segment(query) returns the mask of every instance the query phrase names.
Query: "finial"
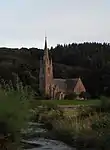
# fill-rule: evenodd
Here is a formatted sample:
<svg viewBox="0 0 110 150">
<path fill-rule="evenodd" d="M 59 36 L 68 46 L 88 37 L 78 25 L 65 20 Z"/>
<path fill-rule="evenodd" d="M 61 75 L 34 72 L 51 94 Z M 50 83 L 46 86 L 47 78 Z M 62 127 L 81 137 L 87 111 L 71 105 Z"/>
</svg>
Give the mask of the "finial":
<svg viewBox="0 0 110 150">
<path fill-rule="evenodd" d="M 47 49 L 47 40 L 46 31 L 45 34 L 45 49 Z"/>
<path fill-rule="evenodd" d="M 46 32 L 45 30 L 45 39 L 47 39 Z"/>
<path fill-rule="evenodd" d="M 47 43 L 47 38 L 45 34 L 45 39 L 44 52 L 44 58 L 48 60 L 49 58 L 48 50 Z"/>
</svg>

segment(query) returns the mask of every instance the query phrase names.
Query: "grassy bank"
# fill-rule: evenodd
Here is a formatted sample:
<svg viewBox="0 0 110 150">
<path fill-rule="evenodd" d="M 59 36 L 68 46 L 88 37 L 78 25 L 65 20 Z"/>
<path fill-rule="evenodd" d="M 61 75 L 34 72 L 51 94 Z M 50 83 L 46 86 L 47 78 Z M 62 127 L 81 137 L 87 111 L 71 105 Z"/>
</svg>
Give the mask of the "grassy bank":
<svg viewBox="0 0 110 150">
<path fill-rule="evenodd" d="M 65 105 L 69 106 L 80 105 L 86 105 L 84 106 L 91 105 L 100 105 L 100 100 L 96 99 L 94 100 L 42 100 L 34 101 L 33 105 L 37 105 L 35 106 L 41 105 L 45 105 L 43 106 L 48 105 L 49 106 L 50 105 L 54 105 L 55 107 L 55 105 L 59 106 L 57 105 L 62 106 L 67 106 Z"/>
<path fill-rule="evenodd" d="M 30 113 L 29 111 L 30 107 L 30 103 L 31 95 L 28 94 L 27 88 L 23 88 L 21 85 L 16 88 L 18 89 L 15 90 L 11 87 L 8 85 L 7 84 L 5 89 L 1 88 L 0 89 L 0 150 L 6 150 L 4 149 L 11 150 L 16 150 L 20 149 L 20 141 L 22 138 L 21 130 L 24 128 L 26 128 L 30 117 Z"/>
<path fill-rule="evenodd" d="M 110 100 L 106 99 L 102 99 L 100 102 L 100 106 L 99 104 L 97 109 L 97 106 L 96 108 L 92 106 L 85 107 L 84 105 L 72 110 L 63 110 L 58 107 L 54 107 L 54 105 L 51 105 L 51 108 L 49 103 L 44 103 L 46 104 L 41 106 L 43 107 L 37 108 L 36 115 L 37 116 L 36 119 L 37 120 L 44 123 L 46 128 L 52 133 L 52 137 L 56 137 L 57 139 L 62 141 L 74 147 L 74 146 L 81 150 L 81 149 L 92 148 L 99 150 L 104 150 L 102 149 L 109 150 L 110 143 L 109 145 L 110 139 L 110 104 Z M 43 106 L 48 105 L 45 107 Z"/>
</svg>

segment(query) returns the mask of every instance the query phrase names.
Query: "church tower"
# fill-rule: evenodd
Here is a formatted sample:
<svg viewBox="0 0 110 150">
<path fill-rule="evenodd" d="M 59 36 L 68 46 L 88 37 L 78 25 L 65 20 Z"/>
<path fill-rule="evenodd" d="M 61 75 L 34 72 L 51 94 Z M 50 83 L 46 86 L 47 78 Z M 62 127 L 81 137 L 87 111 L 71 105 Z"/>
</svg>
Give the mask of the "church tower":
<svg viewBox="0 0 110 150">
<path fill-rule="evenodd" d="M 40 59 L 40 65 L 39 80 L 39 89 L 41 93 L 47 96 L 47 95 L 50 96 L 51 87 L 53 79 L 53 71 L 52 62 L 52 58 L 50 61 L 49 56 L 49 54 L 47 44 L 47 37 L 45 37 L 45 41 L 44 52 L 43 57 L 44 58 Z"/>
</svg>

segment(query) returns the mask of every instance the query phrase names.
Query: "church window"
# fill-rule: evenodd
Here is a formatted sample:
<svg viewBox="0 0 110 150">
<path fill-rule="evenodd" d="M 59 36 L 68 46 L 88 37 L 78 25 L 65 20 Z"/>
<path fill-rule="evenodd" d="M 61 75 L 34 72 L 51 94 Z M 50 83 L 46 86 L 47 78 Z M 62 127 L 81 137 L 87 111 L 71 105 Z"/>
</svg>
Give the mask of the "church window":
<svg viewBox="0 0 110 150">
<path fill-rule="evenodd" d="M 48 67 L 48 73 L 50 73 L 50 67 Z"/>
</svg>

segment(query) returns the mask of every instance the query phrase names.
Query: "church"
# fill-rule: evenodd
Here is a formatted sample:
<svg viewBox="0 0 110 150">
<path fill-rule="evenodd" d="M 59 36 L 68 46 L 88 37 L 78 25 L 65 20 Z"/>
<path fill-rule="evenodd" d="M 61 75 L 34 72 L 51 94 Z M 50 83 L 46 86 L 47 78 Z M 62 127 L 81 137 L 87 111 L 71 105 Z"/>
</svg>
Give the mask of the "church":
<svg viewBox="0 0 110 150">
<path fill-rule="evenodd" d="M 78 95 L 83 92 L 86 92 L 86 90 L 80 78 L 66 79 L 58 78 L 54 78 L 53 71 L 54 67 L 53 69 L 52 58 L 49 58 L 49 54 L 47 44 L 47 39 L 45 36 L 45 41 L 44 52 L 43 56 L 40 60 L 40 64 L 39 79 L 39 89 L 40 93 L 41 93 L 46 96 L 47 96 L 51 99 L 60 99 L 58 100 L 64 99 L 64 98 L 67 94 L 76 93 Z"/>
</svg>

